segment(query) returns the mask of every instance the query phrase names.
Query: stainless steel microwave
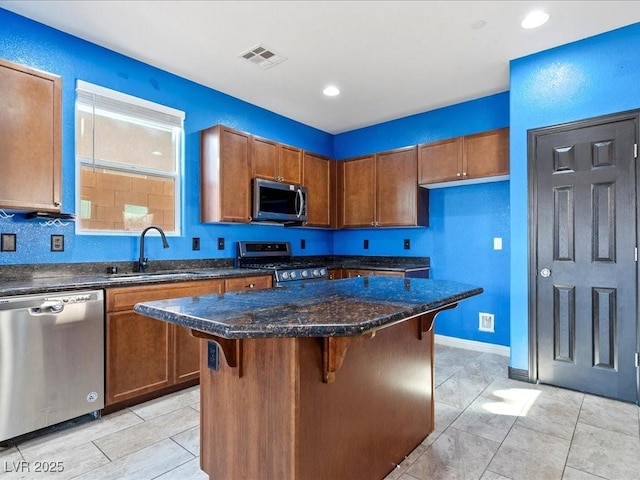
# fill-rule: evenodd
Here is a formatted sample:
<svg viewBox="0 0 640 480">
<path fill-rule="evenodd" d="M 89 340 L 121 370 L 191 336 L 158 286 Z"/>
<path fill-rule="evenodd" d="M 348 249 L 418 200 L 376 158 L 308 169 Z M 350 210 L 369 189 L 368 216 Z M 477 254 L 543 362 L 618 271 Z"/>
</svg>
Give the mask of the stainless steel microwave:
<svg viewBox="0 0 640 480">
<path fill-rule="evenodd" d="M 307 220 L 307 189 L 303 186 L 272 181 L 263 179 L 255 178 L 253 181 L 253 204 L 252 221 L 270 221 L 293 224 L 300 224 Z"/>
</svg>

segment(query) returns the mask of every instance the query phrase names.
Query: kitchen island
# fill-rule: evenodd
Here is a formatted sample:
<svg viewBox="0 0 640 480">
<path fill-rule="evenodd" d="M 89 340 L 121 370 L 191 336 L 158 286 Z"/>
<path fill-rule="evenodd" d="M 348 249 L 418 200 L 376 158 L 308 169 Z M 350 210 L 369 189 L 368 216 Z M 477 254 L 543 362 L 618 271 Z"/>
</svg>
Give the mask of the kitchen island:
<svg viewBox="0 0 640 480">
<path fill-rule="evenodd" d="M 212 479 L 283 480 L 363 480 L 382 479 L 433 431 L 433 320 L 440 311 L 455 307 L 459 301 L 481 293 L 483 289 L 457 283 L 424 279 L 363 277 L 334 281 L 324 281 L 247 293 L 233 293 L 139 303 L 134 308 L 137 313 L 190 328 L 193 335 L 201 338 L 201 467 Z"/>
</svg>

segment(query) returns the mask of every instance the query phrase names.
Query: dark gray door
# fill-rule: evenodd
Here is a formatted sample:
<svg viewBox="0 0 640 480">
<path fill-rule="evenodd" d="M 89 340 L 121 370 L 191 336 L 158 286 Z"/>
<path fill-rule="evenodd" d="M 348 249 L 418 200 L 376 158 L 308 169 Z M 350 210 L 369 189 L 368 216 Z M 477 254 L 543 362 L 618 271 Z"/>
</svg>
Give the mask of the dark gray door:
<svg viewBox="0 0 640 480">
<path fill-rule="evenodd" d="M 535 276 L 537 339 L 537 374 L 540 382 L 627 401 L 637 401 L 637 384 L 635 360 L 637 337 L 636 276 L 636 171 L 634 156 L 636 129 L 635 117 L 626 116 L 618 120 L 609 118 L 606 123 L 584 122 L 571 126 L 546 129 L 534 135 L 535 183 L 534 218 L 537 217 Z"/>
</svg>

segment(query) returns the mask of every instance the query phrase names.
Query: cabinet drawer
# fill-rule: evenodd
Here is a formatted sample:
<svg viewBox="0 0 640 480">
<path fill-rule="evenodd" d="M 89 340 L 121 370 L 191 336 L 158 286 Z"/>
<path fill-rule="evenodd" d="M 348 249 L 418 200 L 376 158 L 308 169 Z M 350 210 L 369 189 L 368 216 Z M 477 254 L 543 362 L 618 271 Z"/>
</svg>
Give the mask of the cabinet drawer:
<svg viewBox="0 0 640 480">
<path fill-rule="evenodd" d="M 370 276 L 378 276 L 399 277 L 403 277 L 405 276 L 404 272 L 398 271 L 391 271 L 359 269 L 346 269 L 347 278 L 359 277 Z"/>
<path fill-rule="evenodd" d="M 264 289 L 272 287 L 272 277 L 270 276 L 257 276 L 226 279 L 225 282 L 225 291 L 228 292 Z"/>
<path fill-rule="evenodd" d="M 328 271 L 329 275 L 329 279 L 332 280 L 342 279 L 343 277 L 343 270 L 338 268 L 339 269 L 329 269 Z"/>
<path fill-rule="evenodd" d="M 135 304 L 141 302 L 183 297 L 222 293 L 224 284 L 223 280 L 212 280 L 172 283 L 111 288 L 106 290 L 106 298 L 107 312 L 131 310 Z"/>
</svg>

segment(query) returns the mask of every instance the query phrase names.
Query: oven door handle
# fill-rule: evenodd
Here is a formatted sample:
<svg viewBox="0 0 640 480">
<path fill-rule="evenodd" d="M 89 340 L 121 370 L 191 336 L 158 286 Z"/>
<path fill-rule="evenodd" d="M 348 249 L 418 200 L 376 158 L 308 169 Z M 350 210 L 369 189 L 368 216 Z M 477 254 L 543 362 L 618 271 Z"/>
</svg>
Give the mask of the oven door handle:
<svg viewBox="0 0 640 480">
<path fill-rule="evenodd" d="M 298 189 L 297 192 L 296 203 L 297 217 L 299 218 L 301 217 L 304 210 L 305 201 L 302 189 Z"/>
</svg>

